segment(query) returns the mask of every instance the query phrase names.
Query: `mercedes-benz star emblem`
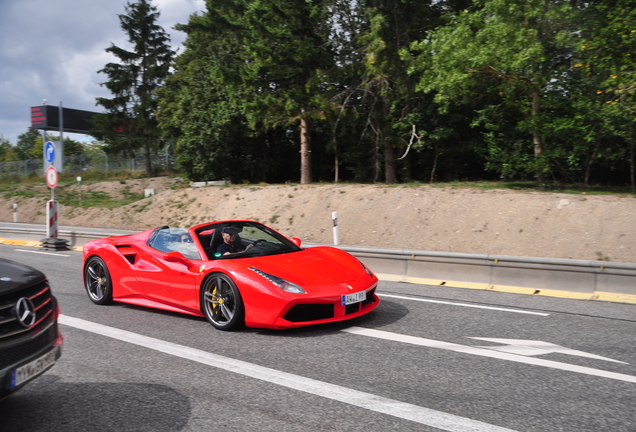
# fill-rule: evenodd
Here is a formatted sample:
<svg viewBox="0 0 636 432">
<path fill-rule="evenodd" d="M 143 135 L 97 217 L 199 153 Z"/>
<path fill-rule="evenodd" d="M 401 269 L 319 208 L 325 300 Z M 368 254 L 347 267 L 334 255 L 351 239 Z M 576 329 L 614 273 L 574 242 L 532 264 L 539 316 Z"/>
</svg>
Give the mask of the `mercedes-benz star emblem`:
<svg viewBox="0 0 636 432">
<path fill-rule="evenodd" d="M 27 328 L 31 327 L 35 323 L 36 319 L 35 308 L 31 300 L 22 296 L 17 302 L 14 308 L 15 315 L 21 325 Z"/>
</svg>

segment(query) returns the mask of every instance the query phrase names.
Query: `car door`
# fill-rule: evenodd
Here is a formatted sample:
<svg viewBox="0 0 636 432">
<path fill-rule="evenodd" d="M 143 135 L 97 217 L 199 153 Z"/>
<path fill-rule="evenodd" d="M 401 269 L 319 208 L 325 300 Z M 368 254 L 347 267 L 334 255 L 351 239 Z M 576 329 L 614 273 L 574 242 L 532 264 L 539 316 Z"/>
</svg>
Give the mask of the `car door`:
<svg viewBox="0 0 636 432">
<path fill-rule="evenodd" d="M 174 262 L 166 259 L 167 253 L 171 251 L 169 247 L 163 247 L 161 251 L 147 244 L 140 251 L 139 262 L 137 266 L 137 279 L 140 292 L 144 297 L 157 303 L 156 307 L 163 305 L 165 309 L 191 313 L 198 311 L 198 300 L 201 275 L 200 270 L 203 261 L 199 259 L 188 259 L 184 257 L 183 262 Z"/>
</svg>

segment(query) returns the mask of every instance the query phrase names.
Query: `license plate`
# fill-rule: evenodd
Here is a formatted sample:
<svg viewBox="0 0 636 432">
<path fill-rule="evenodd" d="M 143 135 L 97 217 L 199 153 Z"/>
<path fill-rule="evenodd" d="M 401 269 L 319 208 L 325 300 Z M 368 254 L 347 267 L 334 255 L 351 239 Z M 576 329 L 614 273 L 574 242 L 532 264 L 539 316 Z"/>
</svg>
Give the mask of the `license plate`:
<svg viewBox="0 0 636 432">
<path fill-rule="evenodd" d="M 343 307 L 344 306 L 349 305 L 351 304 L 360 302 L 366 300 L 366 291 L 362 291 L 360 292 L 344 295 L 342 295 L 341 299 Z"/>
<path fill-rule="evenodd" d="M 59 348 L 57 345 L 53 350 L 34 360 L 12 371 L 11 378 L 11 387 L 12 389 L 32 379 L 41 374 L 54 364 L 56 360 L 56 356 Z"/>
</svg>

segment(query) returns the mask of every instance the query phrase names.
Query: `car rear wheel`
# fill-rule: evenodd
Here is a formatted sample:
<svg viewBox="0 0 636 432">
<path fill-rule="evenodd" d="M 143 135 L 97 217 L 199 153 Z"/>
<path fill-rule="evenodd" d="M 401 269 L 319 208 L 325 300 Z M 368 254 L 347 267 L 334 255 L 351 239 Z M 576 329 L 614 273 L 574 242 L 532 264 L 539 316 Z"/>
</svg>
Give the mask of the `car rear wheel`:
<svg viewBox="0 0 636 432">
<path fill-rule="evenodd" d="M 84 283 L 90 300 L 94 303 L 100 305 L 108 304 L 112 302 L 112 283 L 109 271 L 105 263 L 100 257 L 94 256 L 88 260 L 84 270 Z"/>
<path fill-rule="evenodd" d="M 235 283 L 229 276 L 219 273 L 215 273 L 210 276 L 204 281 L 201 291 L 201 298 L 202 310 L 209 322 L 216 328 L 220 330 L 230 330 L 238 328 L 244 324 L 244 305 L 239 291 Z"/>
</svg>

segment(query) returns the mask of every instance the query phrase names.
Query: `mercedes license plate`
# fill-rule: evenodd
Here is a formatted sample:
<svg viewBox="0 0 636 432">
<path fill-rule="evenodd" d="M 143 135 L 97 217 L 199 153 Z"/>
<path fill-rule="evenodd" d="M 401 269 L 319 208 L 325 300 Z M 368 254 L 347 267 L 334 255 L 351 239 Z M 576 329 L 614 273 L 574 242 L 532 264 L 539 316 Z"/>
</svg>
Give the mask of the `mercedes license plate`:
<svg viewBox="0 0 636 432">
<path fill-rule="evenodd" d="M 362 292 L 351 293 L 353 294 L 342 295 L 341 301 L 343 306 L 349 305 L 351 304 L 360 302 L 366 300 L 366 291 L 360 291 Z"/>
<path fill-rule="evenodd" d="M 56 361 L 56 357 L 59 347 L 57 345 L 53 350 L 34 360 L 16 369 L 11 371 L 11 387 L 12 389 L 32 379 L 41 374 L 52 366 Z"/>
</svg>

